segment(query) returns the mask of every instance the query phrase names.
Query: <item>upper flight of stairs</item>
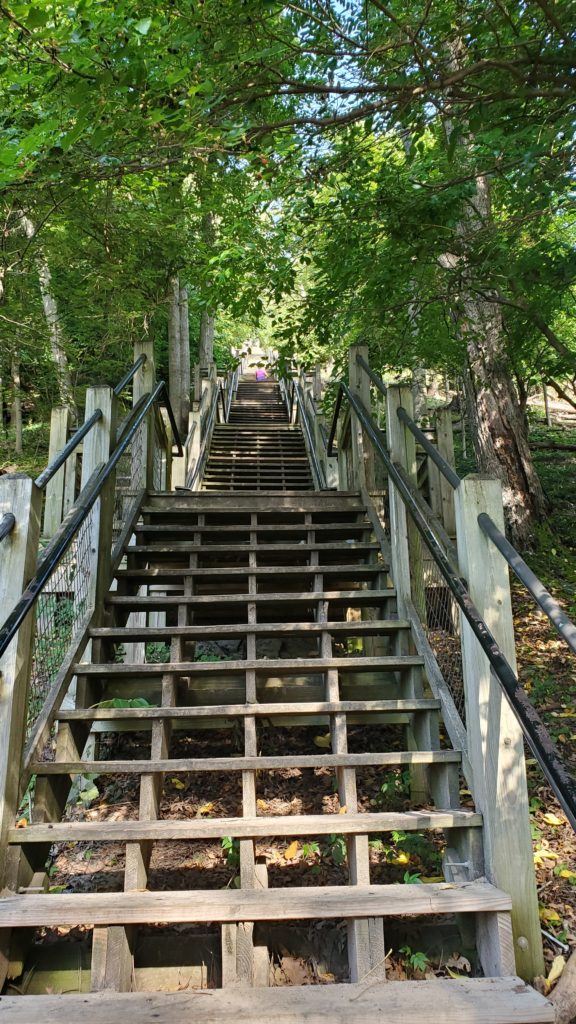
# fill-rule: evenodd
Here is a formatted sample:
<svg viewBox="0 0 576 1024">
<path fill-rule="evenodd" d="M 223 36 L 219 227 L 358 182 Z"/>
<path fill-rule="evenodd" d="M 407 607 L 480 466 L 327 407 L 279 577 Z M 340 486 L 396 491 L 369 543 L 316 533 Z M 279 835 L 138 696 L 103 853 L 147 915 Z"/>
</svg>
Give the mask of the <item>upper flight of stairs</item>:
<svg viewBox="0 0 576 1024">
<path fill-rule="evenodd" d="M 409 623 L 396 617 L 396 594 L 365 508 L 355 493 L 253 492 L 148 495 L 126 558 L 106 599 L 106 623 L 91 630 L 92 661 L 77 664 L 77 708 L 59 711 L 55 753 L 29 766 L 37 776 L 33 824 L 10 831 L 13 894 L 0 899 L 0 934 L 17 936 L 12 957 L 26 978 L 51 941 L 53 951 L 87 948 L 90 995 L 59 995 L 58 981 L 37 996 L 0 997 L 0 1022 L 59 1021 L 89 1013 L 92 1024 L 108 1022 L 227 1024 L 231 1019 L 252 1024 L 369 1024 L 428 1020 L 433 1024 L 544 1024 L 555 1019 L 549 1003 L 514 976 L 508 896 L 483 878 L 481 816 L 460 803 L 461 752 L 448 747 L 440 732 L 439 710 L 413 642 Z M 490 961 L 492 977 L 386 982 L 387 954 L 405 944 L 421 949 L 465 950 L 478 974 L 477 951 Z M 270 989 L 270 959 L 293 940 L 295 956 L 329 939 L 344 965 L 335 985 L 325 967 L 318 985 Z M 442 853 L 447 882 L 403 882 L 384 852 L 394 832 L 431 838 Z M 77 774 L 96 780 L 102 798 L 90 807 L 65 803 Z M 222 881 L 221 840 L 239 859 L 235 885 Z M 345 843 L 347 858 L 322 881 L 322 864 L 336 842 Z M 191 965 L 206 959 L 204 992 L 188 991 Z M 49 893 L 45 864 L 49 856 L 66 891 Z M 140 707 L 114 707 L 113 699 L 140 698 Z M 298 853 L 288 858 L 269 851 L 288 849 L 296 840 Z M 303 843 L 315 844 L 320 854 L 303 857 Z"/>
<path fill-rule="evenodd" d="M 277 382 L 244 379 L 239 382 L 237 394 L 232 404 L 228 423 L 215 425 L 207 464 L 202 485 L 203 490 L 311 490 L 313 486 L 308 455 L 300 426 L 289 425 L 286 409 Z"/>
</svg>

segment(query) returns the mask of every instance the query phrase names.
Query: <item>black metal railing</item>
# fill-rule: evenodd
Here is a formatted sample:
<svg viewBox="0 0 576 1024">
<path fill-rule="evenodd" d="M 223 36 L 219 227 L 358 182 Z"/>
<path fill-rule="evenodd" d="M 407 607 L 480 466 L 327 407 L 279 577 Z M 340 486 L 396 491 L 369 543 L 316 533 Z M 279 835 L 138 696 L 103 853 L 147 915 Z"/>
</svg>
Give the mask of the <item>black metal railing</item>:
<svg viewBox="0 0 576 1024">
<path fill-rule="evenodd" d="M 78 530 L 93 506 L 124 453 L 132 441 L 149 410 L 158 400 L 161 394 L 165 393 L 165 400 L 169 406 L 165 383 L 161 381 L 150 394 L 142 396 L 130 415 L 114 450 L 107 463 L 96 468 L 79 497 L 63 520 L 54 536 L 45 549 L 32 579 L 12 611 L 0 628 L 0 657 L 2 656 L 25 618 L 37 600 L 55 568 L 71 544 Z"/>
<path fill-rule="evenodd" d="M 70 455 L 80 444 L 96 423 L 100 421 L 103 415 L 102 410 L 96 409 L 92 414 L 75 432 L 66 444 L 53 460 L 39 475 L 34 482 L 39 489 L 43 490 L 56 473 L 64 464 Z"/>
<path fill-rule="evenodd" d="M 133 379 L 137 372 L 145 363 L 147 359 L 146 354 L 142 353 L 125 375 L 114 388 L 113 391 L 114 395 L 118 397 L 124 389 Z"/>
<path fill-rule="evenodd" d="M 327 485 L 325 473 L 317 454 L 312 430 L 301 387 L 297 381 L 293 379 L 292 384 L 292 396 L 291 407 L 292 409 L 295 401 L 298 411 L 301 425 L 307 441 L 307 445 L 314 474 L 319 490 L 326 489 Z"/>
<path fill-rule="evenodd" d="M 16 523 L 16 519 L 13 513 L 9 512 L 4 513 L 0 522 L 0 541 L 7 537 L 13 529 Z"/>
<path fill-rule="evenodd" d="M 542 720 L 533 706 L 493 635 L 474 603 L 464 581 L 454 569 L 414 497 L 403 475 L 391 458 L 383 441 L 383 435 L 358 397 L 341 381 L 337 398 L 327 454 L 332 455 L 332 447 L 343 397 L 347 399 L 407 508 L 439 571 L 490 664 L 494 675 L 501 687 L 519 723 L 526 741 L 554 791 L 572 826 L 576 831 L 576 781 L 568 771 Z"/>
<path fill-rule="evenodd" d="M 189 477 L 185 482 L 187 489 L 193 489 L 195 482 L 203 473 L 208 458 L 210 441 L 215 420 L 220 397 L 222 393 L 220 387 L 216 384 L 212 395 L 212 399 L 205 413 L 201 418 L 201 445 L 199 455 L 195 465 Z M 202 407 L 202 401 L 200 407 Z"/>
</svg>

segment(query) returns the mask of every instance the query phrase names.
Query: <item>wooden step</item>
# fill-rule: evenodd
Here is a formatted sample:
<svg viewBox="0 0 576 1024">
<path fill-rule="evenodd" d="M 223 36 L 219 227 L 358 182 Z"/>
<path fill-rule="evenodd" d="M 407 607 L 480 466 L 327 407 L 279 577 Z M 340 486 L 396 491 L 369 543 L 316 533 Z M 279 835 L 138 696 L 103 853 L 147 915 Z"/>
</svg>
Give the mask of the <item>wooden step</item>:
<svg viewBox="0 0 576 1024">
<path fill-rule="evenodd" d="M 284 888 L 251 890 L 167 891 L 8 895 L 0 898 L 0 928 L 74 926 L 84 922 L 95 926 L 120 924 L 191 923 L 259 921 L 352 919 L 429 914 L 444 914 L 510 911 L 510 896 L 485 881 L 475 881 L 458 887 L 450 883 L 365 886 L 332 886 L 297 889 Z"/>
<path fill-rule="evenodd" d="M 110 593 L 105 599 L 107 605 L 128 608 L 132 610 L 162 610 L 166 608 L 187 605 L 198 607 L 202 606 L 220 608 L 225 604 L 243 606 L 248 604 L 279 605 L 311 604 L 326 600 L 334 605 L 349 605 L 355 607 L 373 607 L 396 596 L 396 591 L 392 589 L 370 590 L 359 589 L 350 591 L 286 592 L 279 594 L 260 593 L 256 594 L 219 594 L 216 601 L 214 595 L 191 596 L 178 595 L 127 596 Z"/>
<path fill-rule="evenodd" d="M 306 534 L 310 532 L 348 532 L 354 533 L 372 530 L 372 526 L 368 521 L 345 523 L 289 524 L 240 524 L 236 525 L 226 524 L 171 524 L 167 523 L 159 524 L 137 524 L 134 530 L 135 534 L 198 533 L 202 534 L 217 533 L 233 533 L 246 532 L 284 534 Z"/>
<path fill-rule="evenodd" d="M 364 554 L 381 551 L 379 545 L 375 543 L 353 541 L 349 543 L 340 541 L 324 542 L 315 541 L 307 544 L 293 544 L 281 540 L 274 544 L 266 543 L 256 544 L 246 543 L 242 545 L 242 550 L 266 552 L 296 552 L 300 553 L 314 551 L 344 551 Z M 190 553 L 201 552 L 205 553 L 216 552 L 231 554 L 229 544 L 196 544 L 191 541 L 175 541 L 168 545 L 159 543 L 155 544 L 135 545 L 127 549 L 129 554 L 161 554 L 175 552 L 183 552 Z"/>
<path fill-rule="evenodd" d="M 479 828 L 482 824 L 482 816 L 475 812 L 463 810 L 439 810 L 359 814 L 289 815 L 269 817 L 262 816 L 251 818 L 196 818 L 181 820 L 164 819 L 148 821 L 129 820 L 47 823 L 9 830 L 8 841 L 12 844 L 54 843 L 83 841 L 114 842 L 189 840 L 208 840 L 226 837 L 245 838 L 289 837 L 338 834 L 359 835 L 397 831 L 417 831 L 453 828 Z"/>
<path fill-rule="evenodd" d="M 79 663 L 73 666 L 73 671 L 77 674 L 85 676 L 102 675 L 109 677 L 151 676 L 167 674 L 184 675 L 217 675 L 238 672 L 242 672 L 294 674 L 327 672 L 333 670 L 344 672 L 404 672 L 424 665 L 424 659 L 418 656 L 380 656 L 382 657 L 310 658 L 294 658 L 274 659 L 264 658 L 253 660 L 230 660 L 217 662 L 186 661 L 162 663 Z"/>
<path fill-rule="evenodd" d="M 30 767 L 30 772 L 45 775 L 71 775 L 91 773 L 106 774 L 148 774 L 172 772 L 270 771 L 279 769 L 302 768 L 376 767 L 410 765 L 437 765 L 460 764 L 462 752 L 451 750 L 430 751 L 399 751 L 357 754 L 320 754 L 304 755 L 215 757 L 197 758 L 172 758 L 152 760 L 60 761 L 35 761 Z"/>
<path fill-rule="evenodd" d="M 115 572 L 116 579 L 134 579 L 157 584 L 161 582 L 172 582 L 190 577 L 198 581 L 244 578 L 252 576 L 265 581 L 267 577 L 275 577 L 278 573 L 278 567 L 272 566 L 249 567 L 245 566 L 233 566 L 229 568 L 213 567 L 194 569 L 186 567 L 158 567 L 155 566 L 143 569 L 120 569 Z M 324 577 L 352 576 L 357 582 L 363 582 L 389 570 L 383 563 L 369 564 L 348 563 L 343 565 L 334 565 L 312 566 L 308 565 L 292 566 L 282 566 L 282 577 L 291 576 L 298 577 L 314 576 L 320 574 Z"/>
<path fill-rule="evenodd" d="M 212 704 L 170 707 L 116 708 L 101 708 L 97 707 L 60 710 L 55 718 L 59 721 L 114 722 L 133 722 L 141 729 L 146 722 L 165 720 L 175 722 L 179 719 L 258 717 L 326 715 L 341 713 L 351 715 L 359 713 L 372 714 L 412 714 L 416 712 L 430 712 L 440 710 L 441 702 L 435 699 L 418 698 L 414 699 L 347 701 L 328 702 L 324 701 L 251 703 L 239 704 Z"/>
<path fill-rule="evenodd" d="M 252 624 L 245 623 L 181 626 L 119 626 L 91 628 L 88 635 L 93 638 L 106 638 L 124 643 L 152 640 L 168 640 L 174 637 L 182 637 L 188 640 L 242 638 L 249 632 L 259 637 L 304 637 L 325 632 L 335 636 L 347 637 L 354 636 L 377 636 L 381 634 L 394 634 L 397 630 L 408 631 L 411 624 L 406 620 L 387 619 L 369 621 L 345 622 L 256 623 Z"/>
<path fill-rule="evenodd" d="M 439 979 L 427 981 L 377 982 L 371 977 L 364 986 L 343 984 L 245 989 L 238 987 L 167 993 L 134 992 L 130 993 L 101 992 L 57 995 L 7 996 L 0 998 L 0 1014 L 11 1024 L 62 1024 L 63 1020 L 75 1021 L 86 1018 L 93 1024 L 115 1024 L 118 1020 L 130 1024 L 181 1024 L 188 1021 L 198 1024 L 269 1024 L 385 1024 L 418 1024 L 424 1020 L 434 1024 L 554 1024 L 555 1006 L 519 978 L 512 976 L 507 978 Z"/>
</svg>

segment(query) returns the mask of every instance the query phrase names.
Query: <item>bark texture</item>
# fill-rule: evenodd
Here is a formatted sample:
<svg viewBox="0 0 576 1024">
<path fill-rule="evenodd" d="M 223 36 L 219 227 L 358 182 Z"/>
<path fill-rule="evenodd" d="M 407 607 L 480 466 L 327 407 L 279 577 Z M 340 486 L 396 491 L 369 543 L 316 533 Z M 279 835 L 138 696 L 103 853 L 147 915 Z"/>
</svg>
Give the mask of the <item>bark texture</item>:
<svg viewBox="0 0 576 1024">
<path fill-rule="evenodd" d="M 473 270 L 465 260 L 462 269 L 462 313 L 460 328 L 466 340 L 467 368 L 464 378 L 466 401 L 476 454 L 481 471 L 501 480 L 507 520 L 512 542 L 521 547 L 530 542 L 534 522 L 544 515 L 547 504 L 529 449 L 526 423 L 514 384 L 505 346 L 501 309 L 474 289 Z M 479 176 L 476 181 L 476 194 L 470 201 L 459 232 L 464 248 L 471 243 L 476 231 L 485 229 L 492 219 L 488 179 Z"/>
<path fill-rule="evenodd" d="M 181 366 L 181 417 L 184 436 L 188 433 L 188 427 L 190 404 L 190 387 L 191 383 L 190 364 L 190 343 L 189 322 L 188 287 L 181 285 L 179 291 L 180 346 Z"/>
<path fill-rule="evenodd" d="M 186 426 L 183 422 L 183 395 L 184 383 L 182 377 L 183 363 L 181 347 L 180 292 L 180 285 L 178 273 L 169 278 L 167 299 L 168 309 L 168 340 L 169 362 L 169 397 L 177 424 L 181 433 L 186 434 Z"/>
<path fill-rule="evenodd" d="M 75 401 L 72 382 L 65 347 L 65 342 L 56 299 L 54 295 L 50 268 L 43 250 L 38 246 L 35 257 L 41 296 L 45 319 L 47 324 L 51 355 L 55 368 L 57 377 L 59 397 L 59 404 L 70 410 L 73 422 L 77 422 L 78 412 Z M 36 232 L 34 224 L 23 212 L 20 217 L 22 226 L 27 238 L 32 239 Z"/>
<path fill-rule="evenodd" d="M 17 356 L 13 354 L 11 360 L 11 374 L 13 393 L 13 397 L 11 409 L 11 419 L 15 432 L 15 454 L 22 454 L 23 448 L 22 419 L 21 394 L 20 362 Z"/>
</svg>

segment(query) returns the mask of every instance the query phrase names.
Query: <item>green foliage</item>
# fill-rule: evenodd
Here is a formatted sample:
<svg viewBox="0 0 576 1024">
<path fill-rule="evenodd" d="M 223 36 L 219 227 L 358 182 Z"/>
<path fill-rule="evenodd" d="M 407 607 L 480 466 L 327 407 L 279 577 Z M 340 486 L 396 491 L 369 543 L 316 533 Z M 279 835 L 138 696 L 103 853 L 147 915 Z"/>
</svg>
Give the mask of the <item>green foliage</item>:
<svg viewBox="0 0 576 1024">
<path fill-rule="evenodd" d="M 413 951 L 410 946 L 405 945 L 398 951 L 402 954 L 405 966 L 412 972 L 425 972 L 430 965 L 429 957 L 423 951 Z"/>
<path fill-rule="evenodd" d="M 240 862 L 240 844 L 238 839 L 228 836 L 222 837 L 221 845 L 226 858 L 227 864 L 232 867 L 237 867 Z"/>
</svg>

